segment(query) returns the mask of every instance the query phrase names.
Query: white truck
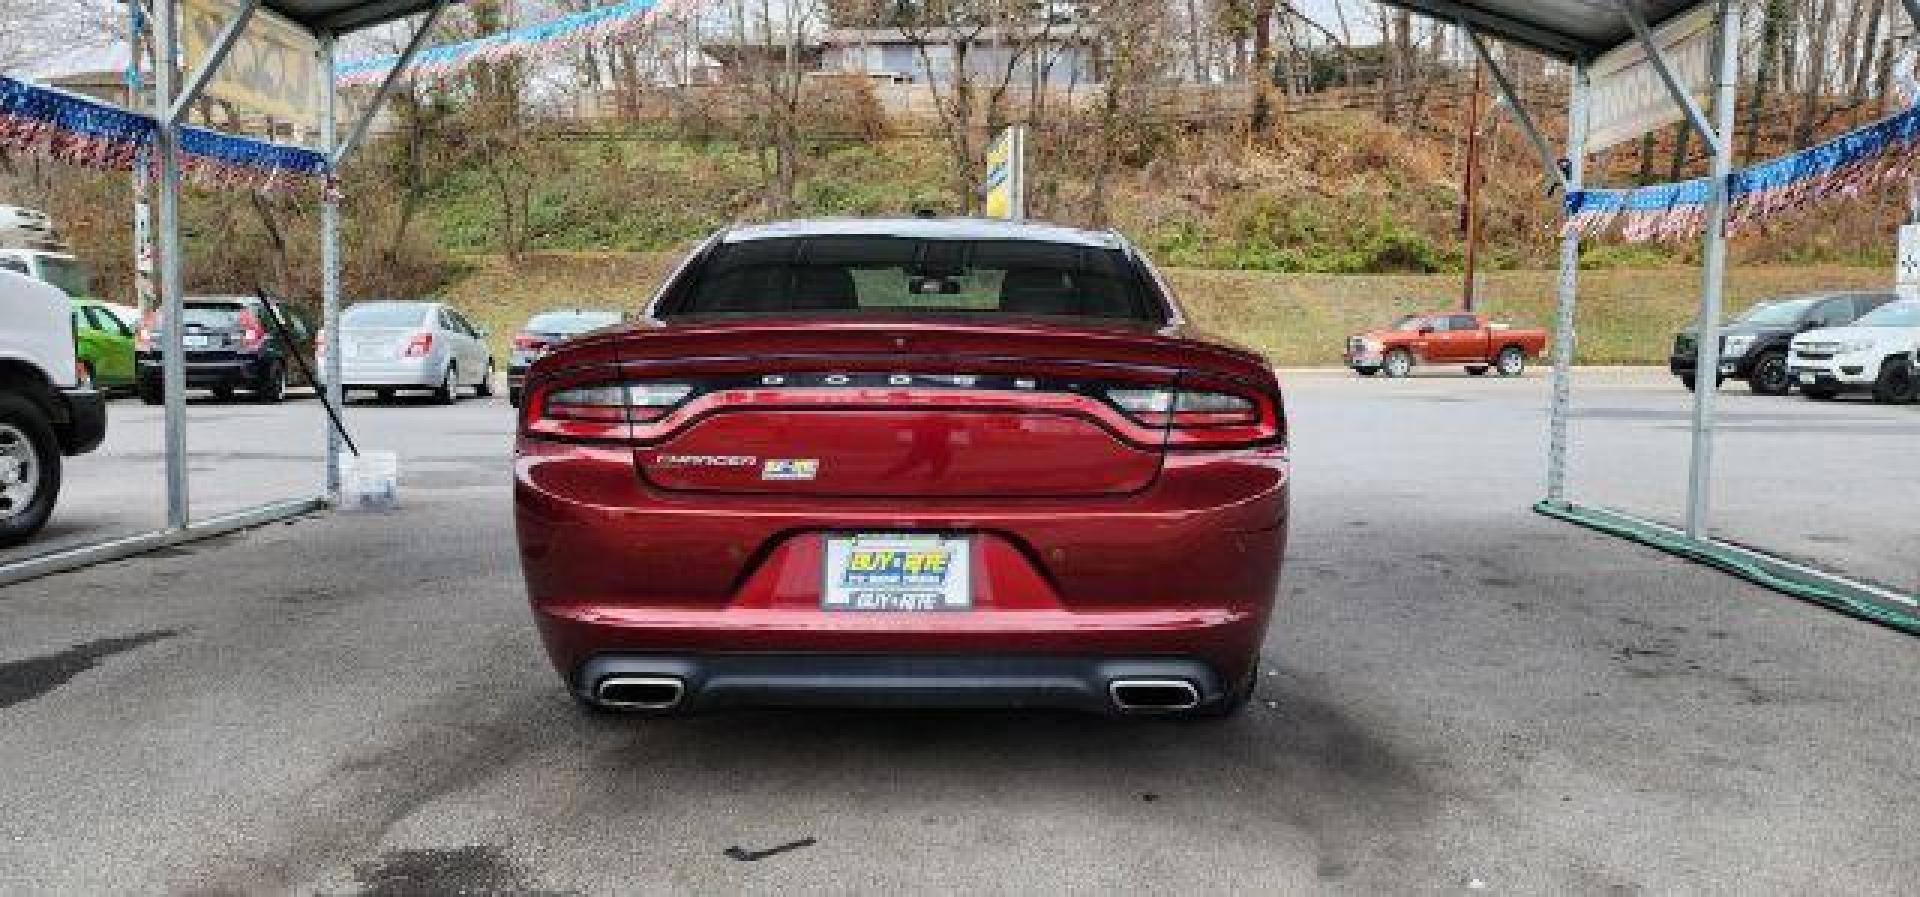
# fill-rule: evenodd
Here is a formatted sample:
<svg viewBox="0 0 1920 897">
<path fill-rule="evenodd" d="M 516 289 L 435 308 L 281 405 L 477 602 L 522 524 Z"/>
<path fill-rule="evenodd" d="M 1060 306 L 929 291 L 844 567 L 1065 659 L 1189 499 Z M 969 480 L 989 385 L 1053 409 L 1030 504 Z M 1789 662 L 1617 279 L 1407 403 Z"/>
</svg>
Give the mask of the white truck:
<svg viewBox="0 0 1920 897">
<path fill-rule="evenodd" d="M 1914 400 L 1920 381 L 1916 371 L 1916 352 L 1920 350 L 1920 299 L 1901 299 L 1881 306 L 1844 327 L 1817 329 L 1793 337 L 1788 363 L 1790 374 L 1808 399 L 1829 400 L 1845 392 L 1870 392 L 1878 403 L 1904 403 Z"/>
<path fill-rule="evenodd" d="M 105 437 L 106 409 L 102 393 L 80 385 L 70 300 L 60 289 L 22 274 L 0 269 L 0 547 L 18 544 L 33 536 L 49 520 L 60 491 L 63 457 L 93 451 Z"/>
</svg>

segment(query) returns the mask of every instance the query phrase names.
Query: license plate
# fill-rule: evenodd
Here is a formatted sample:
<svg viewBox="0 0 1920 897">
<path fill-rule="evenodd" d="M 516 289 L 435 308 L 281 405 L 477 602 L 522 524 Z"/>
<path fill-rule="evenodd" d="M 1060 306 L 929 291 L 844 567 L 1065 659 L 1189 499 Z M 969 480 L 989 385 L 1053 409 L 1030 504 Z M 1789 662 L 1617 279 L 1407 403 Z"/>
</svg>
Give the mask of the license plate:
<svg viewBox="0 0 1920 897">
<path fill-rule="evenodd" d="M 182 339 L 184 348 L 205 348 L 211 345 L 212 341 L 210 337 L 205 335 L 183 334 Z"/>
<path fill-rule="evenodd" d="M 1803 384 L 1816 384 L 1818 379 L 1816 374 L 1811 372 L 1803 372 L 1799 374 L 1799 381 Z"/>
<path fill-rule="evenodd" d="M 939 536 L 878 534 L 827 538 L 821 605 L 824 610 L 849 611 L 964 611 L 972 608 L 969 539 Z"/>
</svg>

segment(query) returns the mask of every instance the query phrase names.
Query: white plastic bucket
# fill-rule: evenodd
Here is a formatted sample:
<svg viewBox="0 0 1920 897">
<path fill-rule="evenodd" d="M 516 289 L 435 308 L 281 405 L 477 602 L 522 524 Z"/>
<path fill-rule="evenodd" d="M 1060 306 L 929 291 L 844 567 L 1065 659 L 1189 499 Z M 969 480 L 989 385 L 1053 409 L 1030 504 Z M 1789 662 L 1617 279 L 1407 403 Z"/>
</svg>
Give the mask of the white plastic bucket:
<svg viewBox="0 0 1920 897">
<path fill-rule="evenodd" d="M 389 451 L 363 451 L 360 455 L 344 454 L 338 458 L 341 487 L 340 511 L 383 512 L 397 508 L 397 489 L 398 459 L 396 453 Z"/>
</svg>

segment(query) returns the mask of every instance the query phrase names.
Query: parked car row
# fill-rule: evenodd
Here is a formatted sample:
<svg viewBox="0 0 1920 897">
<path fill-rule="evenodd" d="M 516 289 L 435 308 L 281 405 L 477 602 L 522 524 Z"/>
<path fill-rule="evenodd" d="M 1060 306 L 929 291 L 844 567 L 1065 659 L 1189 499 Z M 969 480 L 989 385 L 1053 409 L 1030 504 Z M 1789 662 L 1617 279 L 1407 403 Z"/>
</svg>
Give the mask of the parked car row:
<svg viewBox="0 0 1920 897">
<path fill-rule="evenodd" d="M 1720 330 L 1720 360 L 1715 386 L 1729 379 L 1745 380 L 1756 395 L 1786 395 L 1796 388 L 1809 399 L 1825 401 L 1847 393 L 1866 393 L 1882 404 L 1913 402 L 1920 384 L 1915 371 L 1920 368 L 1920 300 L 1903 299 L 1891 291 L 1860 291 L 1784 296 L 1758 302 Z M 1669 361 L 1670 371 L 1690 390 L 1697 385 L 1698 327 L 1677 333 Z"/>
</svg>

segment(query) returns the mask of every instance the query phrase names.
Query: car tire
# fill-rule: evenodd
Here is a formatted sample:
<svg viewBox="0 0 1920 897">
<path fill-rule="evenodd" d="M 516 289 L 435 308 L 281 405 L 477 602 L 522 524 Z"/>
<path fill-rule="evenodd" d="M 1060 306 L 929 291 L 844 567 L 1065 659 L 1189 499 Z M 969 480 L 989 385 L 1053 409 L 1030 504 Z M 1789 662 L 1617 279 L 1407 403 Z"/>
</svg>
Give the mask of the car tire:
<svg viewBox="0 0 1920 897">
<path fill-rule="evenodd" d="M 434 402 L 441 405 L 451 405 L 457 403 L 458 397 L 457 366 L 450 364 L 445 371 L 440 386 L 433 391 Z"/>
<path fill-rule="evenodd" d="M 1792 377 L 1787 364 L 1786 354 L 1779 351 L 1771 351 L 1763 354 L 1756 360 L 1748 377 L 1749 390 L 1758 395 L 1781 396 L 1788 395 L 1792 388 Z"/>
<path fill-rule="evenodd" d="M 50 518 L 60 490 L 62 457 L 56 436 L 44 410 L 25 396 L 0 392 L 0 547 L 21 544 L 38 532 Z"/>
<path fill-rule="evenodd" d="M 277 404 L 284 401 L 288 385 L 288 374 L 285 364 L 274 362 L 251 390 L 256 400 L 264 403 Z"/>
<path fill-rule="evenodd" d="M 1917 386 L 1914 368 L 1909 359 L 1903 357 L 1885 361 L 1873 387 L 1872 395 L 1875 402 L 1882 404 L 1908 404 L 1914 400 Z"/>
<path fill-rule="evenodd" d="M 523 391 L 519 388 L 509 387 L 508 392 L 508 401 L 511 407 L 517 408 L 521 405 Z"/>
<path fill-rule="evenodd" d="M 1383 359 L 1382 370 L 1389 378 L 1404 378 L 1410 376 L 1413 366 L 1413 359 L 1410 353 L 1403 349 L 1395 349 L 1389 351 Z"/>
<path fill-rule="evenodd" d="M 1694 391 L 1696 387 L 1696 377 L 1689 375 L 1682 375 L 1680 378 L 1682 385 L 1690 392 Z M 1716 376 L 1715 389 L 1724 384 L 1725 378 Z"/>
<path fill-rule="evenodd" d="M 1464 368 L 1466 372 L 1469 376 L 1480 377 L 1486 375 L 1490 368 L 1486 365 L 1469 365 Z"/>
<path fill-rule="evenodd" d="M 1514 346 L 1508 346 L 1503 348 L 1497 353 L 1494 364 L 1494 368 L 1500 377 L 1516 377 L 1522 375 L 1525 371 L 1527 359 L 1526 354 L 1522 349 Z"/>
<path fill-rule="evenodd" d="M 493 382 L 495 374 L 494 362 L 489 358 L 483 377 L 475 387 L 475 393 L 477 397 L 486 398 L 494 395 L 494 387 Z"/>
</svg>

